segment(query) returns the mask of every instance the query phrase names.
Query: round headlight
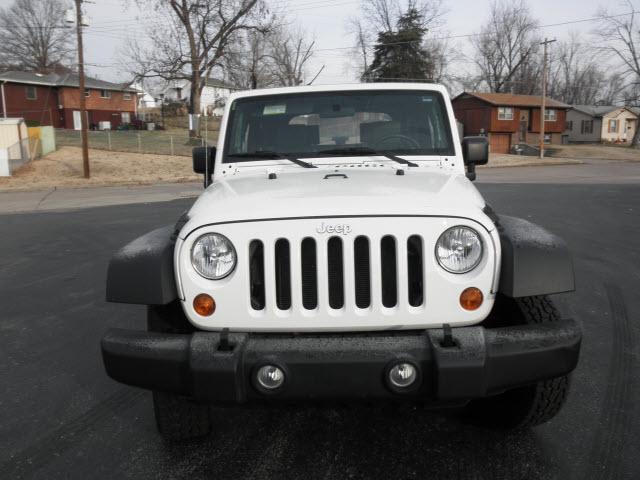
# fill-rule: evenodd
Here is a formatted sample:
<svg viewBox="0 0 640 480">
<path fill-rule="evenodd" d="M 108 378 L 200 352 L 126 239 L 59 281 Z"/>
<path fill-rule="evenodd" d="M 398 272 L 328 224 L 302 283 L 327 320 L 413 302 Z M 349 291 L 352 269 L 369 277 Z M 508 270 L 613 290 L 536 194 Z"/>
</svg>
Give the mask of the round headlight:
<svg viewBox="0 0 640 480">
<path fill-rule="evenodd" d="M 232 272 L 236 264 L 236 253 L 232 244 L 225 236 L 215 233 L 209 233 L 201 236 L 194 242 L 191 252 L 191 261 L 194 268 L 200 275 L 208 279 L 218 280 L 224 278 Z"/>
<path fill-rule="evenodd" d="M 474 230 L 468 227 L 462 226 L 455 226 L 445 231 L 439 238 L 436 245 L 436 258 L 441 267 L 449 272 L 459 274 L 468 272 L 474 269 L 480 262 L 482 258 L 482 242 L 478 233 Z"/>
</svg>

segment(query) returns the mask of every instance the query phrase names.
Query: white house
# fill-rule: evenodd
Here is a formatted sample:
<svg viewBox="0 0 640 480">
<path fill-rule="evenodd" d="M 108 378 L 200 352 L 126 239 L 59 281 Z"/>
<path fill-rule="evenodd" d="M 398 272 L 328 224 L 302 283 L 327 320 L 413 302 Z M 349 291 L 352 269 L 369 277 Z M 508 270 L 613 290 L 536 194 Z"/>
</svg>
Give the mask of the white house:
<svg viewBox="0 0 640 480">
<path fill-rule="evenodd" d="M 627 143 L 632 140 L 637 127 L 639 111 L 633 107 L 607 106 L 573 105 L 567 114 L 566 129 L 570 142 L 598 142 Z"/>
<path fill-rule="evenodd" d="M 156 100 L 149 91 L 144 88 L 143 84 L 139 82 L 136 82 L 130 85 L 136 91 L 137 99 L 137 108 L 153 108 L 158 106 Z"/>
<path fill-rule="evenodd" d="M 231 94 L 240 89 L 222 80 L 211 77 L 207 79 L 201 95 L 201 114 L 220 116 L 223 112 L 226 101 Z M 164 99 L 168 101 L 179 102 L 188 102 L 190 98 L 190 82 L 185 80 L 179 80 L 170 83 L 163 91 Z"/>
</svg>

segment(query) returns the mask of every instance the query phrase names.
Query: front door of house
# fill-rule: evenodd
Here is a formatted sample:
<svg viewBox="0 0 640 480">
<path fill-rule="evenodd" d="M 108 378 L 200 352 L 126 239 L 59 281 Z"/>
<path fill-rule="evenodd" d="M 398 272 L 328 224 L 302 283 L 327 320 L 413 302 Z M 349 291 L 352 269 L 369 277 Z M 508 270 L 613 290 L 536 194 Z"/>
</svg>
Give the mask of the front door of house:
<svg viewBox="0 0 640 480">
<path fill-rule="evenodd" d="M 521 110 L 520 113 L 519 137 L 519 142 L 526 142 L 526 133 L 528 129 L 529 115 L 529 110 Z"/>
</svg>

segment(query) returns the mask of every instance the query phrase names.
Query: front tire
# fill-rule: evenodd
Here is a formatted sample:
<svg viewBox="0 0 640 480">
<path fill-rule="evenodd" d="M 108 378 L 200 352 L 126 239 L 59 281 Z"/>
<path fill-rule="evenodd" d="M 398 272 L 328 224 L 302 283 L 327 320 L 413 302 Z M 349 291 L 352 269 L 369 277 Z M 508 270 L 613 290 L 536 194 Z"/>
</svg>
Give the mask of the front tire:
<svg viewBox="0 0 640 480">
<path fill-rule="evenodd" d="M 153 391 L 153 404 L 156 423 L 158 430 L 163 437 L 170 441 L 186 440 L 206 436 L 211 432 L 211 412 L 209 406 L 200 404 L 189 398 L 169 392 Z M 151 332 L 192 333 L 194 329 L 186 318 L 178 301 L 162 306 L 147 306 L 147 330 Z"/>
<path fill-rule="evenodd" d="M 466 413 L 474 422 L 488 426 L 508 429 L 529 428 L 542 424 L 550 420 L 558 414 L 565 402 L 569 389 L 569 375 L 548 380 L 540 381 L 532 385 L 516 388 L 491 397 L 473 400 L 467 407 Z M 547 296 L 533 296 L 513 299 L 504 297 L 498 297 L 493 313 L 488 320 L 489 326 L 504 326 L 510 324 L 531 324 L 558 321 L 560 317 L 558 310 Z"/>
</svg>

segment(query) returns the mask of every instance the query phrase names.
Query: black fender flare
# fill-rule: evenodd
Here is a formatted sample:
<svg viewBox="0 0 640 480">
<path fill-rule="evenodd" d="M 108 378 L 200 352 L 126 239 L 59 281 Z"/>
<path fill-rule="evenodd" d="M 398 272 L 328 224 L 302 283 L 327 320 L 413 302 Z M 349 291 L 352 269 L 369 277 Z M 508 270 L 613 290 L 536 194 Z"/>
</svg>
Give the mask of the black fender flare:
<svg viewBox="0 0 640 480">
<path fill-rule="evenodd" d="M 165 305 L 178 298 L 173 262 L 176 237 L 176 227 L 169 225 L 152 231 L 134 240 L 119 250 L 110 260 L 107 273 L 106 300 L 110 302 L 133 304 L 156 305 Z"/>
<path fill-rule="evenodd" d="M 575 290 L 575 283 L 572 257 L 566 244 L 562 239 L 539 226 L 528 221 L 514 217 L 499 215 L 496 222 L 501 244 L 501 266 L 500 279 L 498 291 L 508 297 L 521 297 L 568 292 Z"/>
</svg>

